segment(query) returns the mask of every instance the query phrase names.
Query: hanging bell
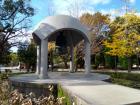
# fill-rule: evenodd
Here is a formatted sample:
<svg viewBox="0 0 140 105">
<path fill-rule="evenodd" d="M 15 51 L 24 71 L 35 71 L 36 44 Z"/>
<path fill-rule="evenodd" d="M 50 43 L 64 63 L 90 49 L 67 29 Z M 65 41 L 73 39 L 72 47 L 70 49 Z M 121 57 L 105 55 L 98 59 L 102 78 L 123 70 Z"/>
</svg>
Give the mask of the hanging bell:
<svg viewBox="0 0 140 105">
<path fill-rule="evenodd" d="M 56 38 L 56 53 L 60 55 L 64 55 L 64 54 L 68 53 L 67 48 L 67 42 L 66 38 L 63 34 L 63 32 L 60 32 L 58 36 Z"/>
</svg>

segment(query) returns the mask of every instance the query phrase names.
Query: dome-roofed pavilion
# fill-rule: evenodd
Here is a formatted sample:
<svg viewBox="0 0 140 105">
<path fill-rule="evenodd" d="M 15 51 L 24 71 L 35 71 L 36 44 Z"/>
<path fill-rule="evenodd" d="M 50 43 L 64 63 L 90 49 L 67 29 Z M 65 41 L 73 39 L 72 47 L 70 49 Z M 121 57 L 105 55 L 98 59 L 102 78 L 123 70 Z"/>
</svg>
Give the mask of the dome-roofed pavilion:
<svg viewBox="0 0 140 105">
<path fill-rule="evenodd" d="M 37 44 L 37 69 L 36 73 L 39 74 L 40 78 L 46 78 L 48 77 L 47 73 L 48 65 L 48 42 L 51 41 L 57 41 L 57 39 L 59 39 L 63 42 L 64 42 L 63 37 L 65 38 L 66 42 L 65 46 L 70 47 L 71 60 L 70 63 L 70 71 L 73 71 L 74 67 L 74 63 L 73 50 L 74 46 L 76 46 L 80 41 L 84 40 L 85 44 L 85 72 L 87 75 L 90 71 L 90 43 L 88 35 L 88 30 L 81 24 L 79 20 L 73 17 L 65 15 L 58 15 L 56 16 L 51 16 L 47 17 L 38 24 L 34 30 L 32 34 L 34 39 Z"/>
</svg>

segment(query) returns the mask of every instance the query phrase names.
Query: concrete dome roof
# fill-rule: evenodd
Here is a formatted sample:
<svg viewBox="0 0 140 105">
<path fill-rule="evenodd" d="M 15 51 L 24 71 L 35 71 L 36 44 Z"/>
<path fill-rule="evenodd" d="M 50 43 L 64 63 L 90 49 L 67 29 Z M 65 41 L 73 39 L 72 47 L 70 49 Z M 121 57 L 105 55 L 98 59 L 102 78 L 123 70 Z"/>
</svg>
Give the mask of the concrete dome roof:
<svg viewBox="0 0 140 105">
<path fill-rule="evenodd" d="M 47 17 L 39 23 L 36 27 L 33 32 L 33 36 L 35 35 L 39 37 L 39 39 L 42 39 L 40 40 L 47 38 L 52 36 L 50 35 L 52 35 L 56 32 L 60 31 L 61 30 L 74 30 L 74 32 L 72 33 L 75 38 L 73 39 L 78 40 L 78 39 L 81 40 L 81 38 L 80 37 L 81 36 L 88 41 L 89 41 L 89 39 L 87 35 L 88 35 L 88 30 L 81 24 L 79 20 L 73 17 L 65 15 L 58 15 L 56 16 L 51 16 Z M 79 35 L 77 34 L 81 34 L 80 35 L 79 37 Z M 77 33 L 75 33 L 76 31 Z"/>
</svg>

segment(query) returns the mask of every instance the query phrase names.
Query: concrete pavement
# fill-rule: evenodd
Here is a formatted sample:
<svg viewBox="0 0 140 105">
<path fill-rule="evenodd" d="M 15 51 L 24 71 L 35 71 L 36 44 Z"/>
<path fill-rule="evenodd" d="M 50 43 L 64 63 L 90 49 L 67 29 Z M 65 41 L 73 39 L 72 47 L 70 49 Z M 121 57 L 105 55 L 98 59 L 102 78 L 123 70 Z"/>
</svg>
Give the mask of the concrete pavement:
<svg viewBox="0 0 140 105">
<path fill-rule="evenodd" d="M 75 94 L 76 96 L 82 100 L 84 100 L 87 105 L 125 105 L 127 104 L 134 105 L 134 103 L 137 103 L 137 105 L 140 105 L 140 90 L 130 88 L 118 85 L 116 85 L 108 83 L 102 81 L 94 80 L 96 81 L 92 81 L 92 84 L 88 82 L 84 84 L 83 83 L 79 84 L 78 83 L 68 84 L 62 84 L 63 88 L 67 89 L 71 94 Z"/>
</svg>

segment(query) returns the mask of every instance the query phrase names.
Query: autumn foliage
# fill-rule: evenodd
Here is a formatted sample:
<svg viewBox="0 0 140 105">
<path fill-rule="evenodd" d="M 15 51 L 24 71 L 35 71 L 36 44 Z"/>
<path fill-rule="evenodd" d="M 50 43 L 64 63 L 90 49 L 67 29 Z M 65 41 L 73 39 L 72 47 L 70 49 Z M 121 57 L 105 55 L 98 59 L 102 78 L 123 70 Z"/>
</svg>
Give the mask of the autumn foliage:
<svg viewBox="0 0 140 105">
<path fill-rule="evenodd" d="M 110 37 L 106 40 L 104 42 L 105 47 L 109 48 L 109 49 L 106 53 L 113 56 L 119 56 L 123 57 L 124 56 L 128 56 L 128 57 L 133 55 L 137 53 L 136 52 L 140 50 L 139 42 L 140 40 L 140 17 L 133 14 L 129 14 L 125 15 L 126 16 L 116 18 L 110 25 L 110 29 L 112 30 L 110 34 Z"/>
</svg>

